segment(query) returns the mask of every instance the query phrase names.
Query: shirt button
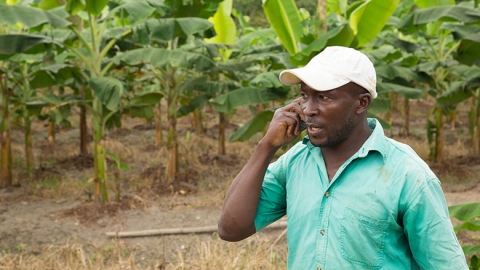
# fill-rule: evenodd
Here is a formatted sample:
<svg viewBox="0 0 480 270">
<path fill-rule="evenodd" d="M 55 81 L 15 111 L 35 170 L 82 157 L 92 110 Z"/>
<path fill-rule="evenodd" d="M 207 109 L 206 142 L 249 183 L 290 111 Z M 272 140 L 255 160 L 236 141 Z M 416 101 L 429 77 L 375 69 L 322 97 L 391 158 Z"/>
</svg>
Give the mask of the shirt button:
<svg viewBox="0 0 480 270">
<path fill-rule="evenodd" d="M 319 266 L 317 266 L 317 270 L 321 270 L 323 269 Z"/>
<path fill-rule="evenodd" d="M 325 234 L 325 230 L 321 230 L 320 232 L 323 236 Z"/>
<path fill-rule="evenodd" d="M 326 197 L 329 197 L 330 195 L 331 194 L 327 191 L 325 194 Z"/>
</svg>

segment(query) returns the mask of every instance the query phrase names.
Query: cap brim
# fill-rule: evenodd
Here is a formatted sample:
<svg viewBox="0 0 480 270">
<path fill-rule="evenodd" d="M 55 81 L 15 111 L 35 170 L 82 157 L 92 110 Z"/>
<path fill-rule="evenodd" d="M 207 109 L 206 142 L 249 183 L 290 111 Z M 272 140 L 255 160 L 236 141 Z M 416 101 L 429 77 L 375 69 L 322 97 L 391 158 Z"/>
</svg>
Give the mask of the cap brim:
<svg viewBox="0 0 480 270">
<path fill-rule="evenodd" d="M 286 70 L 282 71 L 279 76 L 280 82 L 285 85 L 289 86 L 301 83 L 302 82 L 309 86 L 309 87 L 318 91 L 326 91 L 334 89 L 344 85 L 351 81 L 334 75 L 325 71 L 308 69 L 304 68 L 299 68 Z"/>
</svg>

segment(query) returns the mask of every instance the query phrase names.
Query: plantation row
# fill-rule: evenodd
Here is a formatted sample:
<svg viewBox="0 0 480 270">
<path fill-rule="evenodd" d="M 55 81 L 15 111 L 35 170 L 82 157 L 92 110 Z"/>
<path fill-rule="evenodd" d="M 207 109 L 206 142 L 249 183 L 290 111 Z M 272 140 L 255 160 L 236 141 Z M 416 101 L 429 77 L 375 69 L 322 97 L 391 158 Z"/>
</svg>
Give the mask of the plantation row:
<svg viewBox="0 0 480 270">
<path fill-rule="evenodd" d="M 179 117 L 192 114 L 200 127 L 202 109 L 208 104 L 219 114 L 219 153 L 225 153 L 225 116 L 234 112 L 237 108 L 249 106 L 254 116 L 230 137 L 230 141 L 242 141 L 263 130 L 273 114 L 272 104 L 280 104 L 293 98 L 297 94 L 279 83 L 278 75 L 281 70 L 302 65 L 327 46 L 338 45 L 360 48 L 374 61 L 377 70 L 379 98 L 373 102 L 370 112 L 372 116 L 381 116 L 382 123 L 387 129 L 392 121 L 388 116 L 397 95 L 405 97 L 404 109 L 408 112 L 409 100 L 431 96 L 437 101 L 432 107 L 426 131 L 431 144 L 431 158 L 437 161 L 443 160 L 445 139 L 443 128 L 446 115 L 450 115 L 459 103 L 471 98 L 470 125 L 474 154 L 479 152 L 480 81 L 479 75 L 480 13 L 476 1 L 464 1 L 457 5 L 453 1 L 374 1 L 349 3 L 344 0 L 322 2 L 318 14 L 310 14 L 306 9 L 298 9 L 294 1 L 265 1 L 262 8 L 271 27 L 255 29 L 249 25 L 249 18 L 232 9 L 232 1 L 141 1 L 75 0 L 63 5 L 54 0 L 44 0 L 18 4 L 0 2 L 0 67 L 2 156 L 0 187 L 12 185 L 12 165 L 10 131 L 13 120 L 21 124 L 25 134 L 25 161 L 29 171 L 34 169 L 32 142 L 32 122 L 38 119 L 49 122 L 49 138 L 53 141 L 56 124 L 68 123 L 72 105 L 81 107 L 80 141 L 82 152 L 86 153 L 87 125 L 93 128 L 95 171 L 95 201 L 109 201 L 105 168 L 106 151 L 102 142 L 105 136 L 105 129 L 119 127 L 123 116 L 154 119 L 157 126 L 157 143 L 165 141 L 170 154 L 165 176 L 169 182 L 175 181 L 179 166 L 176 122 Z M 167 139 L 162 136 L 162 117 L 167 119 Z M 163 98 L 167 114 L 162 116 L 160 105 Z M 409 131 L 407 112 L 404 130 Z M 91 123 L 86 123 L 87 112 L 91 117 Z"/>
</svg>

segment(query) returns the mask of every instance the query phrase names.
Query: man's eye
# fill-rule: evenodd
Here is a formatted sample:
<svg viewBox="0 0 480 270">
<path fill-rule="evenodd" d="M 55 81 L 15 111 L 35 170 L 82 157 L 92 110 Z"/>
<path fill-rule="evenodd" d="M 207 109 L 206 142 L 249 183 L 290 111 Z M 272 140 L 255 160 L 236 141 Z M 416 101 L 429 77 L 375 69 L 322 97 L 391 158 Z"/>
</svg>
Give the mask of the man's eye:
<svg viewBox="0 0 480 270">
<path fill-rule="evenodd" d="M 325 100 L 327 97 L 324 95 L 320 95 L 318 96 L 320 100 Z"/>
<path fill-rule="evenodd" d="M 301 93 L 301 97 L 305 99 L 306 97 L 307 99 L 307 95 L 305 93 Z"/>
</svg>

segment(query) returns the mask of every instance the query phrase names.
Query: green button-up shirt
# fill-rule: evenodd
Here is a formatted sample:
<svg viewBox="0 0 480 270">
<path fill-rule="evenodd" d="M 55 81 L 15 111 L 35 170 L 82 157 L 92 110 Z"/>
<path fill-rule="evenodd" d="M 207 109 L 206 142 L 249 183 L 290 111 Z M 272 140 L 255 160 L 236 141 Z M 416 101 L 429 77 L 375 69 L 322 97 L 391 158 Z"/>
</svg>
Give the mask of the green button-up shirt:
<svg viewBox="0 0 480 270">
<path fill-rule="evenodd" d="M 445 198 L 438 179 L 423 160 L 408 146 L 385 137 L 382 127 L 376 119 L 369 119 L 369 126 L 374 131 L 361 148 L 339 168 L 333 179 L 329 181 L 321 149 L 312 145 L 307 137 L 269 166 L 265 176 L 255 220 L 257 232 L 286 214 L 288 221 L 287 239 L 289 248 L 288 263 L 289 269 L 445 269 L 451 270 L 468 269 L 465 258 L 450 221 Z"/>
</svg>

